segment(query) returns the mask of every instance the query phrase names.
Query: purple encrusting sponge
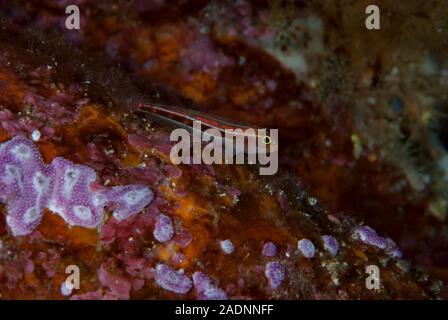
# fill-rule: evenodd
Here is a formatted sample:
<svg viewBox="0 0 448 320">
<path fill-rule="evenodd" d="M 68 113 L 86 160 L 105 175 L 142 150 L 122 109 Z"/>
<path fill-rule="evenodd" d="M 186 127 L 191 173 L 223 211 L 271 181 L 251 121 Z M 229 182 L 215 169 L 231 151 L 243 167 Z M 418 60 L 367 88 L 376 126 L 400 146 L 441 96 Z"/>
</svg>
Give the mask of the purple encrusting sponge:
<svg viewBox="0 0 448 320">
<path fill-rule="evenodd" d="M 33 142 L 24 137 L 17 136 L 12 139 L 0 145 L 0 201 L 6 204 L 7 215 L 6 221 L 11 230 L 13 235 L 26 235 L 32 232 L 39 224 L 43 214 L 43 210 L 47 208 L 58 215 L 71 226 L 96 227 L 103 219 L 105 206 L 115 209 L 114 216 L 118 219 L 124 219 L 141 211 L 153 198 L 153 194 L 148 187 L 141 185 L 118 186 L 97 191 L 91 189 L 91 184 L 97 180 L 96 172 L 92 168 L 72 162 L 60 157 L 55 158 L 50 165 L 44 164 L 38 149 Z"/>
<path fill-rule="evenodd" d="M 51 172 L 44 164 L 37 149 L 31 141 L 20 137 L 16 137 L 10 141 L 2 144 L 0 147 L 0 200 L 5 203 L 8 214 L 6 218 L 7 223 L 13 231 L 13 233 L 18 235 L 27 234 L 39 224 L 42 215 L 42 211 L 48 201 L 51 190 Z"/>
<path fill-rule="evenodd" d="M 359 226 L 354 229 L 352 235 L 353 239 L 357 239 L 366 244 L 374 246 L 385 251 L 386 254 L 394 258 L 398 258 L 398 259 L 402 257 L 402 253 L 400 249 L 397 245 L 392 239 L 384 237 L 379 236 L 375 230 L 368 226 Z"/>
<path fill-rule="evenodd" d="M 195 272 L 192 277 L 194 286 L 198 299 L 205 300 L 227 300 L 228 297 L 225 291 L 212 284 L 211 280 L 209 279 L 207 275 L 201 272 Z"/>
<path fill-rule="evenodd" d="M 137 212 L 139 212 L 153 199 L 153 195 L 150 189 L 142 185 L 128 185 L 124 186 L 117 186 L 113 187 L 106 192 L 106 196 L 107 200 L 110 205 L 115 207 L 113 215 L 118 220 L 123 220 L 133 215 Z"/>
<path fill-rule="evenodd" d="M 53 180 L 54 184 L 52 197 L 48 204 L 48 208 L 53 212 L 59 214 L 69 225 L 77 225 L 85 227 L 94 227 L 100 222 L 103 215 L 104 205 L 95 206 L 90 188 L 90 184 L 96 181 L 96 174 L 94 170 L 88 167 L 82 165 L 76 164 L 62 158 L 56 158 L 51 162 L 51 167 L 53 171 Z"/>
</svg>

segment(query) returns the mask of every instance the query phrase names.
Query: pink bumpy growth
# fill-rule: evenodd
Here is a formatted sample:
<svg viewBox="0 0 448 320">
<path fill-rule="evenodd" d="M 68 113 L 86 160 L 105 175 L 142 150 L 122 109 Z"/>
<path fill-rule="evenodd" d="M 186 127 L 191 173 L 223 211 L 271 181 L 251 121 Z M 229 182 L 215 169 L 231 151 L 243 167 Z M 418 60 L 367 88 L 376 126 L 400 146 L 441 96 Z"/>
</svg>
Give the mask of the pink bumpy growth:
<svg viewBox="0 0 448 320">
<path fill-rule="evenodd" d="M 43 214 L 43 209 L 47 208 L 57 214 L 70 225 L 74 225 L 92 228 L 97 226 L 103 219 L 105 206 L 115 210 L 113 215 L 118 219 L 124 219 L 141 211 L 152 200 L 153 195 L 150 189 L 142 185 L 119 186 L 100 190 L 94 190 L 90 187 L 97 179 L 96 173 L 93 169 L 83 165 L 77 164 L 60 157 L 54 159 L 50 165 L 45 165 L 41 157 L 38 149 L 33 142 L 24 137 L 18 136 L 0 145 L 0 201 L 6 204 L 7 215 L 6 220 L 14 236 L 30 234 L 38 226 Z"/>
<path fill-rule="evenodd" d="M 165 264 L 157 264 L 155 271 L 155 280 L 157 284 L 164 289 L 175 293 L 184 294 L 188 292 L 192 287 L 192 282 L 189 277 L 184 274 L 182 270 L 175 271 L 169 266 Z"/>
<path fill-rule="evenodd" d="M 209 279 L 207 275 L 201 272 L 195 272 L 192 277 L 194 286 L 198 299 L 205 300 L 228 300 L 227 294 L 223 290 L 212 284 L 211 280 Z"/>
</svg>

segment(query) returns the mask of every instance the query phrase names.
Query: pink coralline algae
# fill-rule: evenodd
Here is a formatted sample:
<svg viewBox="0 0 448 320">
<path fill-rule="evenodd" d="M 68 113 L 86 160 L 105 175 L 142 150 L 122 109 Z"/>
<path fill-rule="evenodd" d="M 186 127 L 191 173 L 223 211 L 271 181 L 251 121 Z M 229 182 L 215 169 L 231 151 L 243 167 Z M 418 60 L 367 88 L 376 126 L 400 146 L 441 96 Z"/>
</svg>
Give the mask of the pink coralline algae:
<svg viewBox="0 0 448 320">
<path fill-rule="evenodd" d="M 307 258 L 313 258 L 315 254 L 315 247 L 313 243 L 309 240 L 307 239 L 303 239 L 297 242 L 298 249 L 303 256 Z"/>
<path fill-rule="evenodd" d="M 160 242 L 166 242 L 172 239 L 172 238 L 174 234 L 174 230 L 173 225 L 171 219 L 167 216 L 163 214 L 159 214 L 156 219 L 155 226 L 153 234 L 156 240 Z"/>
<path fill-rule="evenodd" d="M 191 233 L 188 229 L 183 228 L 178 232 L 177 232 L 175 238 L 174 236 L 174 240 L 181 248 L 185 248 L 188 247 L 191 243 L 193 239 L 193 237 Z"/>
<path fill-rule="evenodd" d="M 366 226 L 359 226 L 354 229 L 352 234 L 354 239 L 358 239 L 362 242 L 366 244 L 374 246 L 385 251 L 386 254 L 394 258 L 401 258 L 402 256 L 401 251 L 394 241 L 388 238 L 379 236 L 375 230 L 370 227 Z"/>
<path fill-rule="evenodd" d="M 234 64 L 234 61 L 230 58 L 218 51 L 214 47 L 212 42 L 209 38 L 205 36 L 201 36 L 192 43 L 189 48 L 181 53 L 181 64 L 185 70 L 195 71 L 212 72 L 226 66 L 230 66 Z"/>
<path fill-rule="evenodd" d="M 276 245 L 275 244 L 271 242 L 268 242 L 264 244 L 262 250 L 262 254 L 267 257 L 272 257 L 276 255 L 277 249 Z"/>
<path fill-rule="evenodd" d="M 277 262 L 271 262 L 266 265 L 265 270 L 265 275 L 268 280 L 269 284 L 272 289 L 277 289 L 281 284 L 285 278 L 286 272 L 284 267 L 281 263 Z"/>
<path fill-rule="evenodd" d="M 102 264 L 98 272 L 98 278 L 101 284 L 105 287 L 109 289 L 109 293 L 106 299 L 117 299 L 128 300 L 130 296 L 130 292 L 132 288 L 132 284 L 123 276 L 114 274 L 108 271 L 106 265 Z"/>
<path fill-rule="evenodd" d="M 136 185 L 120 186 L 95 190 L 91 188 L 97 177 L 94 170 L 86 166 L 77 164 L 60 157 L 55 158 L 50 165 L 44 164 L 38 149 L 31 140 L 21 136 L 17 136 L 12 139 L 0 145 L 0 201 L 6 204 L 7 215 L 6 220 L 13 235 L 26 235 L 32 232 L 38 225 L 46 208 L 59 215 L 67 224 L 92 228 L 98 225 L 103 219 L 105 207 L 115 209 L 114 216 L 118 219 L 122 219 L 139 212 L 152 201 L 153 195 L 150 189 L 142 185 Z"/>
<path fill-rule="evenodd" d="M 339 250 L 339 245 L 337 240 L 332 236 L 328 235 L 324 235 L 322 238 L 324 246 L 324 247 L 332 256 L 336 256 Z"/>
<path fill-rule="evenodd" d="M 202 272 L 196 272 L 192 275 L 195 290 L 199 299 L 204 300 L 228 300 L 227 294 L 223 290 L 212 284 L 210 279 Z"/>
<path fill-rule="evenodd" d="M 184 294 L 188 292 L 192 287 L 192 282 L 189 277 L 185 275 L 182 271 L 178 270 L 178 271 L 173 270 L 171 267 L 165 264 L 157 264 L 155 271 L 155 280 L 157 284 L 162 288 L 169 291 L 180 294 Z"/>
</svg>

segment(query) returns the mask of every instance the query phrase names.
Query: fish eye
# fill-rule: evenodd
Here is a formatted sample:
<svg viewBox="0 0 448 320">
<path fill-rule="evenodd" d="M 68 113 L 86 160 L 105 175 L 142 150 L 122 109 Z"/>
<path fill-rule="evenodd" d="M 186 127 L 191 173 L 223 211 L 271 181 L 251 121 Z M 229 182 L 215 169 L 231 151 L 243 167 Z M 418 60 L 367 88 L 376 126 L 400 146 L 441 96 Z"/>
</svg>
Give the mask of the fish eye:
<svg viewBox="0 0 448 320">
<path fill-rule="evenodd" d="M 265 136 L 262 138 L 262 142 L 267 145 L 271 144 L 272 142 L 272 138 L 271 140 L 270 136 Z"/>
</svg>

